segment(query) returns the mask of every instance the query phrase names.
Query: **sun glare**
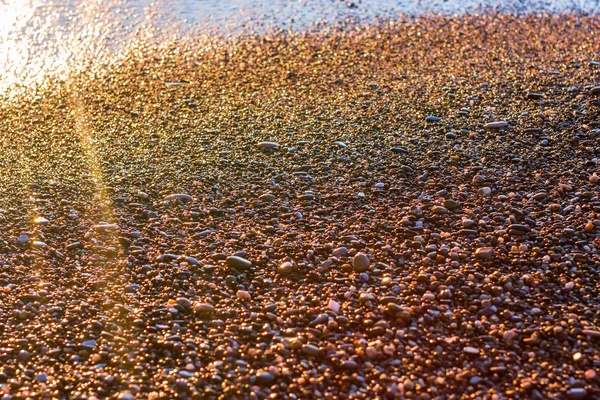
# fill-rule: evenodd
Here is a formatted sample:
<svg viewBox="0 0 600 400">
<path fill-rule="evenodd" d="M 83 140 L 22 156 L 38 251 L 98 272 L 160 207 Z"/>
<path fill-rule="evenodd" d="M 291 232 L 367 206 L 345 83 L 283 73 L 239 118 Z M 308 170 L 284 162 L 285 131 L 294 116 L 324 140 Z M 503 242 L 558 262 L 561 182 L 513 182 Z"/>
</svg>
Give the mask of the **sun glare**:
<svg viewBox="0 0 600 400">
<path fill-rule="evenodd" d="M 4 93 L 10 87 L 18 83 L 21 76 L 32 70 L 37 63 L 36 60 L 31 59 L 32 38 L 26 33 L 30 28 L 28 25 L 35 13 L 38 4 L 30 0 L 5 0 L 0 5 L 0 92 Z"/>
</svg>

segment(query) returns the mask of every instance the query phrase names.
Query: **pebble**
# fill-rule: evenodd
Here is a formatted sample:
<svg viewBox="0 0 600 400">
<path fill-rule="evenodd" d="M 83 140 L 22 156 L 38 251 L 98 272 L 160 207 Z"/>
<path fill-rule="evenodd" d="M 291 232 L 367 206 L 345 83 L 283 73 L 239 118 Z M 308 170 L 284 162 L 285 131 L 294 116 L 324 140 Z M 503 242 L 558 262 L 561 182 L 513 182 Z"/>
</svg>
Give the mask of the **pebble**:
<svg viewBox="0 0 600 400">
<path fill-rule="evenodd" d="M 460 203 L 456 201 L 452 200 L 445 200 L 444 203 L 444 207 L 445 207 L 450 210 L 455 210 L 460 208 Z"/>
<path fill-rule="evenodd" d="M 480 174 L 476 174 L 472 179 L 473 184 L 479 185 L 483 184 L 486 180 L 486 178 L 485 176 Z"/>
<path fill-rule="evenodd" d="M 36 217 L 34 220 L 35 225 L 36 224 L 41 225 L 49 224 L 49 220 L 43 217 Z"/>
<path fill-rule="evenodd" d="M 26 350 L 20 350 L 17 357 L 21 361 L 27 361 L 30 357 L 30 353 Z"/>
<path fill-rule="evenodd" d="M 294 270 L 294 264 L 290 262 L 283 262 L 278 268 L 278 274 L 285 276 L 291 274 Z"/>
<path fill-rule="evenodd" d="M 467 229 L 475 227 L 477 224 L 476 222 L 470 219 L 464 219 L 462 222 L 462 226 Z"/>
<path fill-rule="evenodd" d="M 83 347 L 91 349 L 95 347 L 96 347 L 96 341 L 94 340 L 87 340 L 81 343 L 82 348 Z"/>
<path fill-rule="evenodd" d="M 584 388 L 572 388 L 567 391 L 567 396 L 569 399 L 576 400 L 582 399 L 586 398 L 588 393 L 586 389 Z"/>
<path fill-rule="evenodd" d="M 434 294 L 429 292 L 430 293 L 425 293 L 422 297 L 423 300 L 426 301 L 434 301 L 436 297 Z"/>
<path fill-rule="evenodd" d="M 529 93 L 527 96 L 528 99 L 534 100 L 538 100 L 543 98 L 543 95 L 540 93 Z"/>
<path fill-rule="evenodd" d="M 267 371 L 259 371 L 256 376 L 256 379 L 258 383 L 265 384 L 271 383 L 275 380 L 275 376 L 269 372 Z"/>
<path fill-rule="evenodd" d="M 352 263 L 355 271 L 358 272 L 364 272 L 368 270 L 370 265 L 370 261 L 367 255 L 361 252 L 358 252 L 353 258 L 353 259 Z"/>
<path fill-rule="evenodd" d="M 203 314 L 211 314 L 214 312 L 215 308 L 212 304 L 198 302 L 194 304 L 194 310 L 196 313 Z"/>
<path fill-rule="evenodd" d="M 305 344 L 303 345 L 302 346 L 302 352 L 307 355 L 310 356 L 315 357 L 319 355 L 320 354 L 320 350 L 317 346 L 309 344 Z"/>
<path fill-rule="evenodd" d="M 22 235 L 17 238 L 17 242 L 22 245 L 27 244 L 29 240 L 29 237 L 26 235 Z"/>
<path fill-rule="evenodd" d="M 188 264 L 193 265 L 198 265 L 199 263 L 197 259 L 193 257 L 188 257 L 190 256 L 186 257 L 185 256 L 185 260 Z"/>
<path fill-rule="evenodd" d="M 439 120 L 441 119 L 435 116 L 427 116 L 426 118 L 426 122 L 433 123 L 441 121 Z"/>
<path fill-rule="evenodd" d="M 73 250 L 77 249 L 81 247 L 81 242 L 75 242 L 68 244 L 65 248 L 68 250 Z"/>
<path fill-rule="evenodd" d="M 264 194 L 259 197 L 259 199 L 263 202 L 272 202 L 275 198 L 275 196 L 271 194 Z"/>
<path fill-rule="evenodd" d="M 600 86 L 596 86 L 594 87 L 590 90 L 590 93 L 593 95 L 600 95 Z"/>
<path fill-rule="evenodd" d="M 528 226 L 520 224 L 511 224 L 512 225 L 509 225 L 507 231 L 508 229 L 509 234 L 513 235 L 520 236 L 527 234 L 531 230 Z"/>
<path fill-rule="evenodd" d="M 334 249 L 332 254 L 336 257 L 344 257 L 348 255 L 348 249 L 345 247 L 341 247 Z"/>
<path fill-rule="evenodd" d="M 493 259 L 493 255 L 494 251 L 492 247 L 480 247 L 482 248 L 478 248 L 475 252 L 475 257 L 479 259 L 485 260 L 489 260 Z"/>
<path fill-rule="evenodd" d="M 582 332 L 582 334 L 594 339 L 600 339 L 600 331 L 592 330 L 588 329 L 584 329 Z"/>
<path fill-rule="evenodd" d="M 314 194 L 312 193 L 306 193 L 299 196 L 298 195 L 298 200 L 303 201 L 310 201 L 314 200 Z"/>
<path fill-rule="evenodd" d="M 562 211 L 562 209 L 561 205 L 556 203 L 553 203 L 548 206 L 548 209 L 553 212 L 558 212 Z"/>
<path fill-rule="evenodd" d="M 503 335 L 503 340 L 506 342 L 511 342 L 515 340 L 518 336 L 518 333 L 514 330 L 508 330 L 510 331 L 506 331 Z"/>
<path fill-rule="evenodd" d="M 165 197 L 165 201 L 171 201 L 178 200 L 183 201 L 183 200 L 187 201 L 191 201 L 193 198 L 193 197 L 187 194 L 172 194 Z"/>
<path fill-rule="evenodd" d="M 243 270 L 247 270 L 251 268 L 252 264 L 252 262 L 244 258 L 237 256 L 230 256 L 226 258 L 226 263 L 229 267 L 238 269 Z"/>
<path fill-rule="evenodd" d="M 489 196 L 493 193 L 492 192 L 491 188 L 487 187 L 483 187 L 479 189 L 479 193 L 483 196 Z"/>
<path fill-rule="evenodd" d="M 440 206 L 433 206 L 432 208 L 432 212 L 434 212 L 436 214 L 445 214 L 449 211 L 444 207 Z"/>
<path fill-rule="evenodd" d="M 40 301 L 42 298 L 42 296 L 38 293 L 33 292 L 35 293 L 30 293 L 24 294 L 21 298 L 21 300 L 25 302 L 25 303 L 32 302 Z"/>
<path fill-rule="evenodd" d="M 379 354 L 379 351 L 375 348 L 371 346 L 368 346 L 365 351 L 366 356 L 371 359 L 372 359 L 376 358 Z"/>
<path fill-rule="evenodd" d="M 118 225 L 114 224 L 106 223 L 99 223 L 101 224 L 94 225 L 93 228 L 94 230 L 99 231 L 114 231 L 118 230 Z"/>
<path fill-rule="evenodd" d="M 192 301 L 184 297 L 181 297 L 176 300 L 179 305 L 186 309 L 191 309 L 193 305 Z"/>
<path fill-rule="evenodd" d="M 251 296 L 249 292 L 244 290 L 238 290 L 236 294 L 236 297 L 241 300 L 245 301 L 249 301 L 251 300 Z"/>
<path fill-rule="evenodd" d="M 372 294 L 368 293 L 362 292 L 359 297 L 359 302 L 364 303 L 365 303 L 377 300 L 376 299 Z"/>
<path fill-rule="evenodd" d="M 328 308 L 332 311 L 337 313 L 340 309 L 340 304 L 334 300 L 332 299 L 330 299 L 328 304 Z"/>
<path fill-rule="evenodd" d="M 120 400 L 135 400 L 135 397 L 129 390 L 122 392 L 118 395 L 117 399 Z"/>
<path fill-rule="evenodd" d="M 587 371 L 586 369 L 585 376 L 586 380 L 591 381 L 595 379 L 596 379 L 597 375 L 596 371 L 592 369 L 588 369 Z"/>
<path fill-rule="evenodd" d="M 479 355 L 480 353 L 479 349 L 472 347 L 466 346 L 463 350 L 466 354 L 473 355 Z"/>
<path fill-rule="evenodd" d="M 504 121 L 496 121 L 494 122 L 486 123 L 485 128 L 489 130 L 493 130 L 505 128 L 508 126 L 508 123 Z"/>
<path fill-rule="evenodd" d="M 272 149 L 277 148 L 281 145 L 277 144 L 279 143 L 266 141 L 265 142 L 261 142 L 257 145 L 259 149 Z"/>
</svg>

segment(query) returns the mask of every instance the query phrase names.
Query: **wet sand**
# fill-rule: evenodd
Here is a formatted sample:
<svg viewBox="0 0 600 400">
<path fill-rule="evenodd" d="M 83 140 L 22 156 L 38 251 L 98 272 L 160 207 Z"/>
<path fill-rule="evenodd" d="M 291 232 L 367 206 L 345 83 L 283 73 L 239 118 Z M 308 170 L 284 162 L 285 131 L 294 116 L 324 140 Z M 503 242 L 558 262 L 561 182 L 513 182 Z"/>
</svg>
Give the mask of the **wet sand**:
<svg viewBox="0 0 600 400">
<path fill-rule="evenodd" d="M 374 399 L 378 398 L 593 399 L 600 397 L 597 371 L 600 366 L 599 271 L 600 42 L 597 16 L 497 16 L 421 17 L 355 29 L 249 36 L 232 40 L 185 38 L 170 44 L 141 44 L 118 62 L 92 66 L 82 72 L 3 102 L 0 111 L 0 394 L 8 398 Z"/>
</svg>

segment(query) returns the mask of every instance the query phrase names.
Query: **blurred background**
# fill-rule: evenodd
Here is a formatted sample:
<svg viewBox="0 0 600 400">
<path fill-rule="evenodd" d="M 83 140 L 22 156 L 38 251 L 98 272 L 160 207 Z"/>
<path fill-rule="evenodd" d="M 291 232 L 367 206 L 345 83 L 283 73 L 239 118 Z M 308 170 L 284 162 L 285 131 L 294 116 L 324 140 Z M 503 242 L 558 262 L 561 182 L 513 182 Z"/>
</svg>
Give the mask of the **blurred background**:
<svg viewBox="0 0 600 400">
<path fill-rule="evenodd" d="M 462 13 L 505 12 L 513 13 L 544 12 L 560 13 L 573 12 L 584 14 L 600 12 L 600 0 L 492 0 L 484 2 L 475 0 L 260 0 L 190 0 L 168 1 L 133 0 L 0 0 L 0 93 L 6 94 L 16 87 L 34 84 L 48 74 L 59 75 L 87 61 L 108 62 L 120 51 L 142 41 L 177 40 L 181 37 L 193 38 L 205 35 L 235 36 L 240 34 L 265 33 L 275 30 L 302 30 L 319 29 L 324 26 L 369 23 L 381 18 L 403 18 L 431 13 L 457 14 Z"/>
</svg>

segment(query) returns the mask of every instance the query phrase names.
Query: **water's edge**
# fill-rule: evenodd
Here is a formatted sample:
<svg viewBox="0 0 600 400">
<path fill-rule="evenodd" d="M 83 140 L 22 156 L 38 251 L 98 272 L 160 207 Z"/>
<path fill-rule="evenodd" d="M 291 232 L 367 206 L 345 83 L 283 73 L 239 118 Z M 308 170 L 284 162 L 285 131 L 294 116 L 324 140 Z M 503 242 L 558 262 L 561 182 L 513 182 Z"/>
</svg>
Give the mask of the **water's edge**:
<svg viewBox="0 0 600 400">
<path fill-rule="evenodd" d="M 325 26 L 345 26 L 376 23 L 383 19 L 400 19 L 432 14 L 519 13 L 577 13 L 581 15 L 600 14 L 600 0 L 552 0 L 546 1 L 494 0 L 490 1 L 466 0 L 457 1 L 429 0 L 406 1 L 398 0 L 310 0 L 293 2 L 272 0 L 189 0 L 154 2 L 150 0 L 112 0 L 97 2 L 86 0 L 3 0 L 0 5 L 0 92 L 5 94 L 17 88 L 39 82 L 47 75 L 60 76 L 84 62 L 96 61 L 100 62 L 120 51 L 129 49 L 141 41 L 161 42 L 202 36 L 227 36 L 249 34 L 262 34 L 276 30 L 308 31 L 321 29 Z"/>
</svg>

